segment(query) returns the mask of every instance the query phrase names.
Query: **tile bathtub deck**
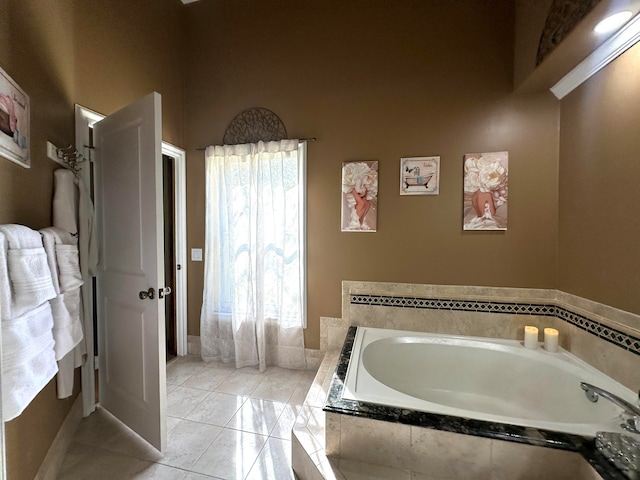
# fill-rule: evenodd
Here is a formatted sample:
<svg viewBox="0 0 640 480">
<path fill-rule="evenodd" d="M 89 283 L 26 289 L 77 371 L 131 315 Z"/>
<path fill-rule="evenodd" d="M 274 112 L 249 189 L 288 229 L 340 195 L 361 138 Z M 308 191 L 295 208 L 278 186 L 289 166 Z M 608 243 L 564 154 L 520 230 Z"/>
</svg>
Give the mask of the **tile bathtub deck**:
<svg viewBox="0 0 640 480">
<path fill-rule="evenodd" d="M 217 362 L 206 363 L 194 356 L 186 356 L 173 361 L 167 368 L 167 420 L 168 440 L 166 452 L 162 455 L 153 449 L 102 408 L 82 421 L 63 463 L 58 480 L 145 479 L 189 480 L 211 479 L 258 480 L 270 479 L 285 480 L 295 478 L 291 468 L 291 430 L 304 402 L 316 374 L 316 369 L 297 371 L 270 367 L 262 375 L 254 368 L 237 369 Z"/>
<path fill-rule="evenodd" d="M 588 478 L 597 477 L 596 470 L 601 478 L 608 480 L 625 480 L 626 476 L 606 460 L 595 448 L 593 441 L 579 436 L 533 428 L 439 415 L 342 399 L 342 391 L 356 331 L 355 327 L 350 326 L 340 355 L 327 355 L 320 368 L 318 377 L 324 369 L 336 368 L 332 378 L 325 377 L 323 388 L 327 398 L 323 411 L 351 416 L 400 424 L 411 425 L 461 434 L 478 436 L 500 441 L 505 440 L 534 446 L 534 448 L 549 447 L 578 452 L 593 469 L 585 472 Z M 328 459 L 322 450 L 311 451 L 308 445 L 301 445 L 311 455 L 314 465 L 321 478 L 340 480 L 345 472 L 340 459 L 339 468 L 340 472 L 336 473 L 335 459 Z M 301 436 L 297 423 L 294 432 L 294 439 Z M 294 466 L 297 459 L 294 448 Z M 411 476 L 412 480 L 423 477 Z M 366 464 L 360 463 L 359 468 Z M 396 475 L 392 478 L 402 478 Z"/>
</svg>

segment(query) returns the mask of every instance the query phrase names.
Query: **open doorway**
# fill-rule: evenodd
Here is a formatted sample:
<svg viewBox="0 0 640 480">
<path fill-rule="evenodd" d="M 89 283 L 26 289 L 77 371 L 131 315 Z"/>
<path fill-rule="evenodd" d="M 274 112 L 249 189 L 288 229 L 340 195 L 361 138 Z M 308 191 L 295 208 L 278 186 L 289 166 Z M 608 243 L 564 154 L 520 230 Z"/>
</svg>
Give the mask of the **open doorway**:
<svg viewBox="0 0 640 480">
<path fill-rule="evenodd" d="M 175 159 L 171 156 L 163 153 L 162 157 L 163 171 L 163 201 L 164 223 L 164 254 L 165 276 L 165 315 L 166 361 L 169 362 L 177 356 L 176 328 L 177 321 L 175 298 L 176 284 L 176 273 L 182 266 L 176 262 L 175 241 L 175 171 Z"/>
</svg>

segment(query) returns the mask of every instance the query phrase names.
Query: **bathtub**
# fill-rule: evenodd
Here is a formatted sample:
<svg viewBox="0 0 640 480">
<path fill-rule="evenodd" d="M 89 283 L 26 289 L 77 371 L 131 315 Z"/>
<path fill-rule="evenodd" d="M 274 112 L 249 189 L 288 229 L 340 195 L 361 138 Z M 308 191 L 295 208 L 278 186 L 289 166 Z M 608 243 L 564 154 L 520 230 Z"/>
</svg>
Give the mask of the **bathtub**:
<svg viewBox="0 0 640 480">
<path fill-rule="evenodd" d="M 632 403 L 636 403 L 636 394 L 564 350 L 557 353 L 547 352 L 541 348 L 534 350 L 525 349 L 520 341 L 477 337 L 470 337 L 358 327 L 342 391 L 343 399 L 471 419 L 535 428 L 591 437 L 598 431 L 620 431 L 620 408 L 603 398 L 594 403 L 589 401 L 580 387 L 580 382 L 586 382 L 605 389 Z"/>
</svg>

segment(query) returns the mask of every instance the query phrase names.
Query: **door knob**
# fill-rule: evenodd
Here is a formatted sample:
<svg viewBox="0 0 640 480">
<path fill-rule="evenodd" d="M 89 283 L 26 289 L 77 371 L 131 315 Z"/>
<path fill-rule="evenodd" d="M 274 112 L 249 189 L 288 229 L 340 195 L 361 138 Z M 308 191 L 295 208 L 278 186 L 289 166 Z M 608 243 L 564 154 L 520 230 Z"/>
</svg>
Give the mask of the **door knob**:
<svg viewBox="0 0 640 480">
<path fill-rule="evenodd" d="M 159 298 L 165 298 L 163 297 L 172 293 L 172 291 L 171 287 L 167 287 L 169 286 L 162 288 L 160 288 L 158 294 Z"/>
<path fill-rule="evenodd" d="M 154 299 L 155 297 L 155 291 L 153 288 L 149 288 L 148 291 L 140 291 L 139 294 L 139 298 L 142 300 L 149 298 L 150 299 Z"/>
</svg>

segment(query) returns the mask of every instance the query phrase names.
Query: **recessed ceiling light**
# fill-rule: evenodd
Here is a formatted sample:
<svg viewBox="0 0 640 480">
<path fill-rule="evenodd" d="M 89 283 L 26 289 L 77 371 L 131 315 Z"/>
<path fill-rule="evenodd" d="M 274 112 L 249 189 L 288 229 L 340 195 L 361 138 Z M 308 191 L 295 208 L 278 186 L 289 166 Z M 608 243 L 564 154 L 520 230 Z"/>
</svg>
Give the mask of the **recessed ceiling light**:
<svg viewBox="0 0 640 480">
<path fill-rule="evenodd" d="M 607 17 L 601 21 L 595 26 L 594 31 L 601 34 L 610 32 L 615 30 L 624 24 L 628 20 L 632 17 L 632 12 L 628 11 L 623 11 L 611 15 Z"/>
</svg>

